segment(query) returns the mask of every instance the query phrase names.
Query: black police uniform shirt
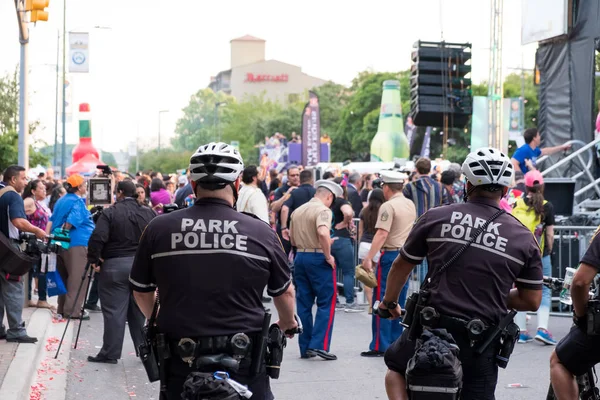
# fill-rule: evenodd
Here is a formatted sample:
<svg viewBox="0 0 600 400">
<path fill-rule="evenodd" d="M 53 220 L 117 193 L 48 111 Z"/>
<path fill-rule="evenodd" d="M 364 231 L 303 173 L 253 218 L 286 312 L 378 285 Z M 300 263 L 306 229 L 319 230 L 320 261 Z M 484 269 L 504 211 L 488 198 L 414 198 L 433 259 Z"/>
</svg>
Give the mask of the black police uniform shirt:
<svg viewBox="0 0 600 400">
<path fill-rule="evenodd" d="M 496 324 L 507 312 L 507 297 L 514 284 L 518 287 L 526 289 L 541 290 L 543 276 L 540 249 L 532 233 L 510 214 L 503 214 L 490 223 L 486 229 L 455 262 L 443 272 L 434 277 L 430 285 L 429 305 L 442 314 L 462 318 L 468 320 L 478 318 L 489 324 Z M 429 210 L 418 219 L 400 253 L 403 259 L 413 264 L 419 264 L 426 256 L 429 264 L 429 276 L 443 265 L 470 239 L 471 235 L 499 210 L 497 202 L 482 198 L 475 198 L 464 204 L 454 204 Z"/>
<path fill-rule="evenodd" d="M 287 223 L 289 228 L 289 223 L 291 219 L 291 215 L 293 211 L 294 211 L 302 205 L 310 201 L 314 197 L 316 190 L 311 184 L 303 184 L 291 192 L 290 197 L 283 204 L 289 208 L 288 219 Z"/>
<path fill-rule="evenodd" d="M 291 283 L 289 265 L 277 235 L 265 222 L 251 216 L 238 212 L 225 201 L 218 199 L 198 199 L 194 206 L 155 218 L 148 226 L 142 237 L 130 275 L 132 289 L 139 292 L 151 292 L 158 288 L 160 305 L 157 321 L 158 329 L 173 339 L 228 335 L 239 333 L 255 333 L 261 331 L 264 315 L 262 300 L 263 289 L 267 286 L 268 295 L 276 297 L 284 293 Z"/>
<path fill-rule="evenodd" d="M 344 221 L 344 215 L 341 209 L 343 205 L 349 205 L 351 206 L 350 202 L 342 198 L 336 197 L 332 204 L 331 208 L 333 215 L 333 226 L 332 230 L 333 232 L 332 237 L 341 237 L 350 238 L 350 232 L 348 228 L 339 229 L 335 229 L 336 225 Z"/>
<path fill-rule="evenodd" d="M 593 238 L 586 252 L 580 262 L 580 263 L 584 263 L 589 265 L 595 268 L 600 272 L 600 235 L 597 234 L 600 232 L 600 226 L 594 234 Z"/>
<path fill-rule="evenodd" d="M 287 182 L 284 184 L 274 192 L 274 197 L 273 201 L 277 201 L 281 199 L 290 188 L 292 186 L 288 186 Z M 281 225 L 281 209 L 280 211 L 276 213 L 276 221 L 278 225 Z M 291 216 L 291 212 L 289 215 Z"/>
<path fill-rule="evenodd" d="M 126 198 L 103 210 L 97 222 L 88 243 L 88 260 L 93 263 L 97 263 L 100 258 L 105 259 L 134 256 L 138 247 L 141 235 L 144 230 L 149 223 L 157 215 L 154 211 L 147 207 L 139 204 L 137 200 L 133 198 Z"/>
</svg>

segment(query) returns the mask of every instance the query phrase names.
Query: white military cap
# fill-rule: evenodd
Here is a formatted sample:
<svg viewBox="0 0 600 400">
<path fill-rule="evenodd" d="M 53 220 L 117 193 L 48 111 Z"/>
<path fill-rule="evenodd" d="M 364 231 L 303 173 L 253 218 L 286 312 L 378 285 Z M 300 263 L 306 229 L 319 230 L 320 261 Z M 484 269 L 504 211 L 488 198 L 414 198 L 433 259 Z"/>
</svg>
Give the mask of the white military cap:
<svg viewBox="0 0 600 400">
<path fill-rule="evenodd" d="M 315 183 L 315 188 L 323 187 L 327 189 L 333 193 L 335 197 L 341 197 L 343 194 L 343 190 L 341 186 L 334 182 L 330 180 L 320 180 Z"/>
<path fill-rule="evenodd" d="M 380 171 L 380 176 L 383 183 L 404 183 L 408 177 L 406 174 L 397 171 L 389 170 L 382 170 L 384 171 Z"/>
</svg>

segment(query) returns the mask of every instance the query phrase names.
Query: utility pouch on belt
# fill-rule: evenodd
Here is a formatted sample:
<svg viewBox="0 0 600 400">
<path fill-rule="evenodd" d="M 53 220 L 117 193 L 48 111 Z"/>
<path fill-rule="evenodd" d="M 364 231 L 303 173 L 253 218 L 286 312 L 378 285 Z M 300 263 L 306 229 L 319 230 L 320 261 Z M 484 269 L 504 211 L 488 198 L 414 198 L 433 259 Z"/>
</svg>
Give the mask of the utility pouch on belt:
<svg viewBox="0 0 600 400">
<path fill-rule="evenodd" d="M 269 327 L 267 351 L 265 358 L 267 375 L 273 379 L 278 379 L 280 374 L 280 368 L 283 358 L 283 351 L 287 344 L 287 340 L 283 332 L 276 323 Z"/>
<path fill-rule="evenodd" d="M 500 344 L 496 359 L 499 367 L 506 368 L 508 362 L 520 333 L 518 326 L 513 321 L 514 317 L 517 313 L 516 310 L 511 310 L 500 322 L 497 326 L 493 328 L 479 346 L 474 349 L 474 353 L 477 355 L 481 355 L 487 350 L 490 345 Z"/>
<path fill-rule="evenodd" d="M 590 300 L 588 303 L 586 312 L 587 322 L 587 335 L 591 336 L 595 336 L 600 335 L 600 300 Z"/>
</svg>

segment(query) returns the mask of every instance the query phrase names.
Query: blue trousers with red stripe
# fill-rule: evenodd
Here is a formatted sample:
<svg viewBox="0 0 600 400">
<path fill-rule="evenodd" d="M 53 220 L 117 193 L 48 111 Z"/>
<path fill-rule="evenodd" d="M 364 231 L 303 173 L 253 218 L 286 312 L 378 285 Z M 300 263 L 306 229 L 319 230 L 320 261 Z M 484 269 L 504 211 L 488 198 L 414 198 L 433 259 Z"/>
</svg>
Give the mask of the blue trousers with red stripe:
<svg viewBox="0 0 600 400">
<path fill-rule="evenodd" d="M 383 319 L 373 313 L 372 318 L 372 330 L 373 338 L 369 348 L 376 351 L 385 352 L 392 343 L 399 338 L 403 331 L 401 324 L 399 319 L 395 320 L 391 320 Z M 391 268 L 393 262 L 400 252 L 396 251 L 384 251 L 379 260 L 376 273 L 378 285 L 373 291 L 373 305 L 376 301 L 380 301 L 384 298 L 388 274 Z M 401 307 L 404 307 L 407 295 L 408 287 L 408 281 L 402 290 L 398 300 L 397 300 Z"/>
<path fill-rule="evenodd" d="M 296 289 L 297 312 L 304 329 L 299 338 L 300 353 L 304 356 L 308 349 L 322 350 L 329 351 L 335 314 L 336 294 L 336 271 L 326 262 L 323 253 L 309 253 L 297 252 L 294 263 L 294 274 Z M 313 322 L 312 308 L 316 297 L 317 311 Z"/>
</svg>

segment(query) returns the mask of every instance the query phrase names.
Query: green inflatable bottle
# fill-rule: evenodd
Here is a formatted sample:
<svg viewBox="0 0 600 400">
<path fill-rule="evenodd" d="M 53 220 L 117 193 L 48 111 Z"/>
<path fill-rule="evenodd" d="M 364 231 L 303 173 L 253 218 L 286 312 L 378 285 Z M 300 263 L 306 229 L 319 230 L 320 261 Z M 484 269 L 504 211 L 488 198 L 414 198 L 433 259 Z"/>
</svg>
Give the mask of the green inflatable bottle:
<svg viewBox="0 0 600 400">
<path fill-rule="evenodd" d="M 396 158 L 409 159 L 409 145 L 408 140 L 404 132 L 404 126 L 401 106 L 400 85 L 399 81 L 395 80 L 383 81 L 383 89 L 381 106 L 379 119 L 378 130 L 371 143 L 370 156 L 370 161 L 381 162 L 391 162 Z"/>
</svg>

